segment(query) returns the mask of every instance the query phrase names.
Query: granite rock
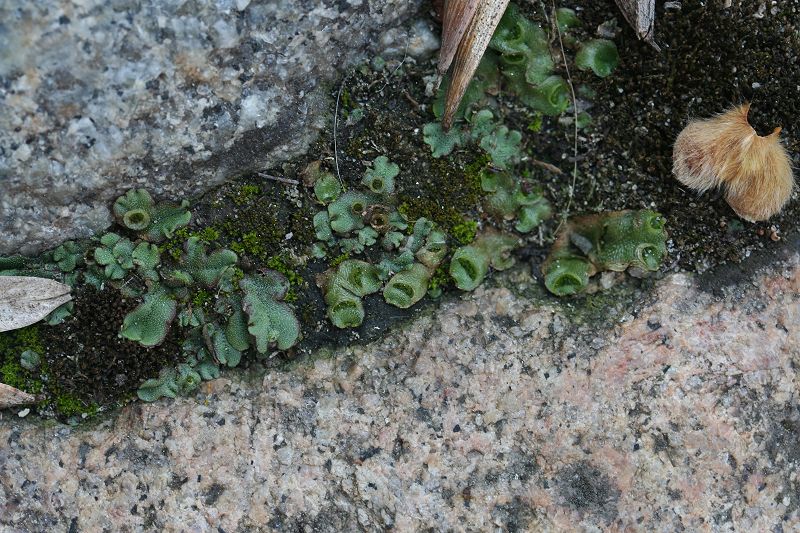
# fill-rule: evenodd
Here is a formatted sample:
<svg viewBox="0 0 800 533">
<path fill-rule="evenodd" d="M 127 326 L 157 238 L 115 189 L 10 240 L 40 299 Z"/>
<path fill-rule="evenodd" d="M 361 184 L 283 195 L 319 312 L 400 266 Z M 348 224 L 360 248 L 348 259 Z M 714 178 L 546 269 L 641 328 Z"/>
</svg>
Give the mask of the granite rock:
<svg viewBox="0 0 800 533">
<path fill-rule="evenodd" d="M 800 260 L 796 255 L 730 287 L 708 293 L 691 274 L 670 274 L 628 306 L 601 310 L 609 321 L 581 320 L 568 305 L 544 298 L 529 273 L 518 269 L 505 276 L 502 286 L 486 287 L 446 303 L 375 343 L 347 348 L 287 371 L 258 375 L 234 372 L 205 385 L 197 397 L 129 406 L 93 427 L 76 428 L 31 420 L 6 412 L 0 420 L 0 527 L 5 531 L 262 531 L 434 530 L 439 531 L 789 531 L 800 527 L 798 464 L 800 460 L 800 411 L 797 406 L 797 367 L 800 362 Z"/>
<path fill-rule="evenodd" d="M 107 226 L 110 220 L 108 207 L 113 198 L 131 186 L 145 186 L 158 196 L 178 199 L 205 191 L 230 176 L 271 166 L 304 152 L 325 123 L 332 83 L 348 66 L 386 49 L 389 54 L 401 48 L 421 56 L 436 48 L 435 37 L 422 22 L 397 29 L 420 10 L 421 0 L 200 0 L 193 2 L 135 2 L 126 0 L 52 1 L 33 2 L 14 0 L 0 4 L 0 254 L 37 252 L 68 238 L 85 237 Z"/>
</svg>

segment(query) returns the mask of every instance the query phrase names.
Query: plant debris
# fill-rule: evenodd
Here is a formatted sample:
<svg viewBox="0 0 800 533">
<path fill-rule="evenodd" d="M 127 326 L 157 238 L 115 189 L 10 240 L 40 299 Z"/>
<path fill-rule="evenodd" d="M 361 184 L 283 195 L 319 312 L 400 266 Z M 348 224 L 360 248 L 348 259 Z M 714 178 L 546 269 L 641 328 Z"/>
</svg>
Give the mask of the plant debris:
<svg viewBox="0 0 800 533">
<path fill-rule="evenodd" d="M 0 332 L 15 330 L 35 323 L 43 319 L 53 311 L 71 300 L 70 287 L 54 280 L 44 278 L 25 276 L 0 276 Z"/>
</svg>

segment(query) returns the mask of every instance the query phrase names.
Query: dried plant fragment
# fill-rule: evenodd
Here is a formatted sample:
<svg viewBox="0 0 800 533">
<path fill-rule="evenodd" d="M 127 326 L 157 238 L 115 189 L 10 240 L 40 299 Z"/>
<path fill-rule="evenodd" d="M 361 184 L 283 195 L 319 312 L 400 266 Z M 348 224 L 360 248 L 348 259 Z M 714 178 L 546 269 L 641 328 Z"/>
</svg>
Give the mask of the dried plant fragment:
<svg viewBox="0 0 800 533">
<path fill-rule="evenodd" d="M 71 300 L 70 290 L 69 286 L 50 279 L 25 276 L 0 276 L 0 332 L 18 329 L 35 323 L 41 320 L 58 307 Z"/>
<path fill-rule="evenodd" d="M 441 77 L 443 76 L 449 68 L 456 53 L 459 44 L 465 32 L 467 27 L 474 15 L 481 0 L 445 0 L 445 4 L 443 16 L 442 41 L 437 69 Z"/>
<path fill-rule="evenodd" d="M 635 31 L 639 39 L 643 40 L 652 46 L 659 52 L 660 48 L 655 42 L 653 38 L 654 34 L 655 8 L 655 0 L 616 0 L 618 7 L 627 21 Z"/>
<path fill-rule="evenodd" d="M 6 408 L 34 403 L 36 402 L 36 397 L 13 387 L 5 384 L 0 383 L 0 410 Z"/>
<path fill-rule="evenodd" d="M 725 199 L 739 216 L 751 222 L 766 220 L 780 211 L 789 200 L 794 186 L 794 182 L 789 155 L 779 140 L 780 126 L 767 136 L 759 136 L 748 122 L 749 104 L 744 104 L 712 118 L 690 122 L 676 140 L 673 153 L 673 173 L 680 182 L 691 188 L 701 192 L 718 187 L 724 188 Z"/>
<path fill-rule="evenodd" d="M 443 127 L 446 131 L 450 127 L 461 100 L 487 48 L 495 29 L 499 23 L 510 0 L 483 0 L 478 3 L 475 13 L 461 38 L 453 60 L 453 69 L 452 76 L 445 99 L 445 110 L 442 122 Z M 445 20 L 449 17 L 446 11 Z"/>
</svg>

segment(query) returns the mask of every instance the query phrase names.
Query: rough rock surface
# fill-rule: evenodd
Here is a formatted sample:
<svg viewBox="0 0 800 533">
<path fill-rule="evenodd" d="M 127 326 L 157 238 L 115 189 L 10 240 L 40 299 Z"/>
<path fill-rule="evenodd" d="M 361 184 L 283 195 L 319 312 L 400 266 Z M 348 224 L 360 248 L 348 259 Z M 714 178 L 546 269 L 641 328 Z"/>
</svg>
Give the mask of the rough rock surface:
<svg viewBox="0 0 800 533">
<path fill-rule="evenodd" d="M 571 315 L 569 307 L 528 298 L 536 282 L 519 269 L 506 278 L 507 287 L 479 289 L 371 345 L 355 347 L 290 371 L 248 377 L 239 372 L 209 383 L 198 397 L 148 405 L 134 404 L 91 429 L 42 424 L 6 412 L 0 422 L 0 529 L 7 531 L 308 531 L 395 530 L 678 531 L 790 531 L 800 527 L 800 412 L 797 405 L 797 366 L 800 362 L 800 258 L 796 255 L 731 288 L 706 293 L 692 276 L 671 273 L 643 300 L 621 311 L 611 327 L 594 326 Z"/>
<path fill-rule="evenodd" d="M 52 1 L 9 0 L 0 4 L 0 254 L 35 252 L 68 238 L 88 236 L 108 225 L 110 200 L 131 186 L 147 186 L 154 194 L 177 199 L 203 191 L 232 175 L 276 164 L 304 151 L 324 123 L 328 88 L 345 67 L 377 50 L 402 48 L 397 42 L 386 42 L 387 33 L 408 44 L 409 54 L 431 52 L 431 30 L 412 25 L 407 32 L 396 30 L 403 20 L 419 11 L 422 0 L 204 0 L 193 2 L 135 2 L 126 0 Z"/>
</svg>

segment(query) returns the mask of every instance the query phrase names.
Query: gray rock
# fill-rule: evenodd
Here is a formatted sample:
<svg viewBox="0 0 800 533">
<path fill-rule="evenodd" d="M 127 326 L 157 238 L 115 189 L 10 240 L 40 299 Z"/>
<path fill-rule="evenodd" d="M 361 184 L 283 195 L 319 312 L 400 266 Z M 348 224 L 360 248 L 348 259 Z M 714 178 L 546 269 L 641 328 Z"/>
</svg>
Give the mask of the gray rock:
<svg viewBox="0 0 800 533">
<path fill-rule="evenodd" d="M 510 289 L 481 287 L 375 343 L 352 347 L 289 371 L 256 375 L 237 370 L 205 385 L 196 397 L 131 405 L 92 427 L 72 428 L 0 411 L 0 531 L 377 531 L 466 530 L 475 531 L 732 531 L 795 531 L 800 524 L 800 505 L 794 489 L 800 457 L 800 411 L 797 406 L 796 369 L 800 359 L 800 257 L 796 256 L 714 296 L 700 289 L 700 281 L 686 274 L 673 274 L 658 282 L 653 291 L 617 314 L 595 309 L 610 320 L 603 325 L 580 318 L 576 302 L 543 301 L 529 272 L 512 271 L 502 280 Z"/>
<path fill-rule="evenodd" d="M 104 228 L 110 221 L 108 207 L 113 198 L 131 186 L 147 186 L 155 195 L 176 199 L 199 193 L 233 175 L 278 163 L 304 151 L 324 124 L 330 84 L 350 64 L 381 51 L 379 37 L 418 11 L 423 0 L 204 0 L 196 2 L 135 2 L 126 0 L 75 2 L 9 0 L 0 4 L 0 255 L 16 252 L 34 253 L 68 238 L 84 237 Z M 412 49 L 422 55 L 429 53 L 430 37 L 420 25 L 405 33 L 415 36 Z"/>
</svg>

